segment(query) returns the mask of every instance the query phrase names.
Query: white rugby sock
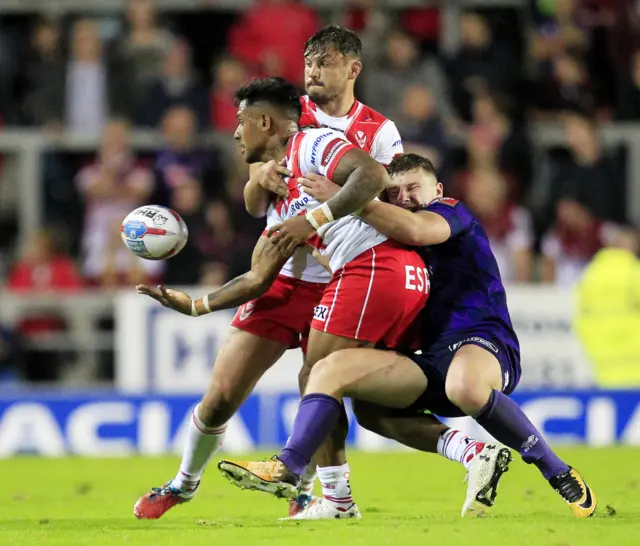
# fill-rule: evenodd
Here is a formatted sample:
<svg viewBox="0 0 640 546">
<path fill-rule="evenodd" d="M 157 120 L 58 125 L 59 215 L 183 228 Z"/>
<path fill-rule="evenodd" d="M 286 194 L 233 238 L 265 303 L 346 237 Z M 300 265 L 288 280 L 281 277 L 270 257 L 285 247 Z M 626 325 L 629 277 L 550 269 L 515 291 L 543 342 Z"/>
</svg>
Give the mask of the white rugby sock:
<svg viewBox="0 0 640 546">
<path fill-rule="evenodd" d="M 463 434 L 460 430 L 448 429 L 440 435 L 437 445 L 437 453 L 451 460 L 461 463 L 468 469 L 475 455 L 481 451 L 484 446 L 484 442 L 479 442 Z"/>
<path fill-rule="evenodd" d="M 348 462 L 341 466 L 325 467 L 318 467 L 317 471 L 322 487 L 324 502 L 329 502 L 340 511 L 346 512 L 354 503 L 352 498 L 350 482 L 349 483 L 350 473 Z"/>
<path fill-rule="evenodd" d="M 215 452 L 221 447 L 227 426 L 226 424 L 220 427 L 207 427 L 201 422 L 198 416 L 199 404 L 194 410 L 188 425 L 180 469 L 176 476 L 170 484 L 184 492 L 191 492 L 195 491 L 204 471 Z"/>
<path fill-rule="evenodd" d="M 315 464 L 311 463 L 306 467 L 304 472 L 301 477 L 299 489 L 299 493 L 308 496 L 312 496 L 316 478 L 317 477 L 316 468 Z"/>
</svg>

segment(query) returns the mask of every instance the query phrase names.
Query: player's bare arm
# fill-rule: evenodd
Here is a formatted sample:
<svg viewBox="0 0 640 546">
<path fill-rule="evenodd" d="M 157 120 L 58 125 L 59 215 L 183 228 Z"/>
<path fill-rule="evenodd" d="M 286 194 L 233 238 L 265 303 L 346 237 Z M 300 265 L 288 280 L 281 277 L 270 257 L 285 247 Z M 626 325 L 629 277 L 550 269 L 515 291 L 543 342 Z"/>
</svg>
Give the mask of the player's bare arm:
<svg viewBox="0 0 640 546">
<path fill-rule="evenodd" d="M 267 237 L 260 237 L 255 249 L 252 270 L 231 280 L 221 287 L 199 299 L 193 300 L 188 294 L 159 285 L 156 290 L 145 285 L 136 286 L 137 293 L 151 297 L 166 307 L 190 316 L 200 316 L 212 312 L 236 307 L 263 295 L 269 288 L 277 276 L 283 265 L 295 250 L 295 246 L 291 246 L 283 250 L 270 244 Z"/>
<path fill-rule="evenodd" d="M 250 178 L 244 189 L 244 194 L 245 206 L 248 213 L 255 217 L 265 217 L 270 202 L 275 195 L 285 200 L 288 197 L 289 193 L 287 184 L 283 180 L 282 176 L 292 176 L 292 173 L 282 164 L 273 160 L 266 163 L 254 163 L 249 166 L 250 172 Z"/>
<path fill-rule="evenodd" d="M 443 217 L 436 213 L 428 211 L 422 211 L 412 212 L 391 204 L 375 201 L 368 204 L 362 211 L 360 215 L 365 221 L 379 232 L 401 243 L 413 246 L 423 246 L 441 244 L 448 240 L 451 235 L 451 230 L 449 224 Z"/>
<path fill-rule="evenodd" d="M 282 224 L 270 229 L 268 235 L 277 232 L 276 236 L 272 238 L 274 244 L 286 246 L 294 242 L 298 244 L 305 243 L 317 229 L 330 222 L 358 211 L 386 187 L 388 180 L 388 175 L 384 167 L 360 149 L 351 149 L 342 157 L 337 165 L 333 175 L 333 181 L 342 188 L 323 205 L 303 216 L 297 216 L 286 221 Z"/>
<path fill-rule="evenodd" d="M 385 168 L 365 152 L 359 149 L 351 149 L 342 158 L 335 169 L 332 181 L 342 188 L 326 202 L 334 219 L 338 219 L 361 209 L 381 192 L 387 185 L 389 178 Z"/>
<path fill-rule="evenodd" d="M 412 212 L 390 204 L 378 201 L 372 201 L 363 208 L 359 215 L 370 225 L 382 234 L 404 244 L 415 246 L 420 246 L 440 244 L 449 239 L 451 232 L 449 224 L 443 217 L 436 213 L 428 211 Z M 325 177 L 310 173 L 306 178 L 299 179 L 306 191 L 320 201 L 327 201 L 337 194 L 340 188 L 334 183 Z"/>
</svg>

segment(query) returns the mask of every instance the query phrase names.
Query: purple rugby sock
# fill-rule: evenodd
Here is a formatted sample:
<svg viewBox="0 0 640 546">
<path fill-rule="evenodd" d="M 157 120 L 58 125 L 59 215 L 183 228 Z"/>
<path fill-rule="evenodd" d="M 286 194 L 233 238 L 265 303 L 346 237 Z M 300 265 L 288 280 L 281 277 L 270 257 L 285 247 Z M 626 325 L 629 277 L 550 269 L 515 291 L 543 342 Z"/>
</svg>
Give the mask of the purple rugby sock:
<svg viewBox="0 0 640 546">
<path fill-rule="evenodd" d="M 495 438 L 502 443 L 519 452 L 525 462 L 536 466 L 547 480 L 569 470 L 568 465 L 558 458 L 536 428 L 516 403 L 500 391 L 493 390 L 485 407 L 474 417 L 477 422 Z"/>
<path fill-rule="evenodd" d="M 332 397 L 324 394 L 312 394 L 302 397 L 295 419 L 292 433 L 285 447 L 278 457 L 292 472 L 301 475 L 318 449 L 335 427 L 340 415 L 342 404 Z"/>
</svg>

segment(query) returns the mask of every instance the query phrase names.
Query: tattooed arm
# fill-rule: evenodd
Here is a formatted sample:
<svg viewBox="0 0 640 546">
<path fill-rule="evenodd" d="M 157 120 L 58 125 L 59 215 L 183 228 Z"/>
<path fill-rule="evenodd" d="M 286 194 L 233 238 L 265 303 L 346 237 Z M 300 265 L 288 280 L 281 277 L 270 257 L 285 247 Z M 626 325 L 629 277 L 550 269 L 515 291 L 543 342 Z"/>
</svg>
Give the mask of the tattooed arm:
<svg viewBox="0 0 640 546">
<path fill-rule="evenodd" d="M 270 244 L 267 237 L 261 237 L 254 250 L 252 261 L 252 269 L 248 272 L 233 279 L 213 292 L 197 300 L 192 300 L 187 294 L 160 286 L 156 290 L 140 284 L 136 288 L 137 292 L 151 297 L 165 306 L 186 315 L 197 316 L 220 310 L 233 308 L 252 300 L 264 294 L 275 280 L 283 265 L 295 250 L 295 245 L 283 250 Z"/>
<path fill-rule="evenodd" d="M 342 156 L 331 177 L 332 181 L 342 187 L 336 194 L 326 202 L 334 218 L 337 219 L 360 210 L 379 194 L 388 184 L 388 174 L 384 167 L 365 152 L 356 148 L 352 148 Z"/>
<path fill-rule="evenodd" d="M 316 163 L 327 162 L 319 170 L 321 175 L 325 175 L 341 187 L 339 191 L 321 206 L 310 211 L 304 216 L 294 216 L 283 223 L 270 228 L 268 234 L 275 245 L 287 246 L 293 243 L 300 244 L 308 240 L 316 230 L 327 223 L 360 210 L 365 206 L 387 186 L 389 181 L 386 169 L 367 154 L 340 138 L 335 138 L 322 154 L 318 151 L 314 157 Z M 324 158 L 333 155 L 326 160 L 317 158 Z M 277 232 L 275 236 L 270 236 Z"/>
</svg>

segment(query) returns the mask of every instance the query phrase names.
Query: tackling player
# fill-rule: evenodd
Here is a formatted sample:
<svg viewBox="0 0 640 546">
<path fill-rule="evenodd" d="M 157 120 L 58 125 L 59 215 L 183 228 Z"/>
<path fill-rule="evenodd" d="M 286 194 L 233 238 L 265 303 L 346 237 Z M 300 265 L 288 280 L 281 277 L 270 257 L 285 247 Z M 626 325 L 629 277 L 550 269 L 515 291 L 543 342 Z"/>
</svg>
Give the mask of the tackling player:
<svg viewBox="0 0 640 546">
<path fill-rule="evenodd" d="M 513 330 L 497 265 L 484 230 L 465 206 L 453 199 L 442 197 L 442 185 L 437 182 L 434 165 L 414 153 L 395 158 L 389 168 L 392 184 L 387 192 L 390 203 L 373 202 L 363 210 L 362 217 L 379 231 L 405 244 L 422 247 L 427 256 L 433 283 L 433 293 L 422 315 L 421 355 L 403 354 L 364 348 L 340 351 L 319 362 L 312 371 L 289 441 L 277 459 L 268 462 L 227 464 L 229 473 L 242 485 L 270 492 L 277 488 L 287 492 L 337 418 L 342 398 L 349 397 L 393 408 L 403 408 L 410 411 L 427 409 L 441 416 L 455 417 L 469 415 L 498 440 L 520 453 L 525 462 L 535 465 L 566 502 L 575 518 L 592 516 L 596 508 L 596 496 L 578 472 L 559 459 L 524 413 L 508 396 L 518 384 L 521 372 L 518 340 Z M 488 488 L 470 492 L 462 512 L 484 512 L 495 496 L 495 483 L 490 483 Z M 306 190 L 322 201 L 335 193 L 334 184 L 313 175 L 305 184 Z M 490 454 L 499 470 L 508 463 L 509 453 L 505 447 Z"/>
</svg>

